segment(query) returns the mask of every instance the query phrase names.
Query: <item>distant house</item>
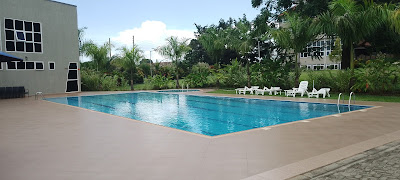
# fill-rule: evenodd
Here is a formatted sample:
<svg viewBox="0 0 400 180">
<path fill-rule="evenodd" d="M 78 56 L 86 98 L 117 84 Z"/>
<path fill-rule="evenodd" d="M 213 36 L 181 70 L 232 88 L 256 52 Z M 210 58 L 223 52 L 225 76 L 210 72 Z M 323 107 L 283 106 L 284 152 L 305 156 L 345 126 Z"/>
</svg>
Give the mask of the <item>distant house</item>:
<svg viewBox="0 0 400 180">
<path fill-rule="evenodd" d="M 23 59 L 22 62 L 13 61 L 0 63 L 0 87 L 6 87 L 23 86 L 29 90 L 31 94 L 41 91 L 45 94 L 50 94 L 70 92 L 80 92 L 79 55 L 78 34 L 77 19 L 77 8 L 76 6 L 49 0 L 1 0 L 0 7 L 0 51 L 10 54 Z"/>
</svg>

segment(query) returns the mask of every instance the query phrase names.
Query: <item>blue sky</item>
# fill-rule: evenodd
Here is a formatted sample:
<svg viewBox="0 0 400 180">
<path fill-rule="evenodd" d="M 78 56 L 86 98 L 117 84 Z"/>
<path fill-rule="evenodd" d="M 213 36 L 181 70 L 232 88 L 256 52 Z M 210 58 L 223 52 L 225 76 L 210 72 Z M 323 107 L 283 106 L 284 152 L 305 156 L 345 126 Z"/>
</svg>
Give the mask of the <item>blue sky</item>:
<svg viewBox="0 0 400 180">
<path fill-rule="evenodd" d="M 226 19 L 230 17 L 237 19 L 245 14 L 250 21 L 259 13 L 259 10 L 251 7 L 251 0 L 198 0 L 194 1 L 188 0 L 155 0 L 151 1 L 113 0 L 57 0 L 78 6 L 78 27 L 85 27 L 89 28 L 85 32 L 85 39 L 90 39 L 99 44 L 104 44 L 110 37 L 112 42 L 116 47 L 125 46 L 131 46 L 132 39 L 132 35 L 135 35 L 135 43 L 143 50 L 146 57 L 149 58 L 149 51 L 153 48 L 163 45 L 165 37 L 173 35 L 188 38 L 194 38 L 193 33 L 195 29 L 194 23 L 202 25 L 216 24 L 221 18 Z M 152 59 L 162 59 L 162 57 L 153 52 Z M 116 49 L 113 53 L 117 53 Z"/>
</svg>

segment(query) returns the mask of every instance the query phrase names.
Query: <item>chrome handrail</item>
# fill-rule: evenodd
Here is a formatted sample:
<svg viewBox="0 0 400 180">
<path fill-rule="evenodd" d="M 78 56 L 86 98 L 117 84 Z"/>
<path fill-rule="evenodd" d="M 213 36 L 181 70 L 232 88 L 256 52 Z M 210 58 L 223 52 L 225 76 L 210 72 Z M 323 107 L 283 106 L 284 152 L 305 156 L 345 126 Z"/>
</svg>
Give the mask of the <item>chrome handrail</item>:
<svg viewBox="0 0 400 180">
<path fill-rule="evenodd" d="M 342 94 L 343 93 L 339 93 L 338 100 L 337 106 L 338 105 L 340 105 L 340 98 Z M 344 104 L 344 95 L 342 99 L 343 101 Z"/>
<path fill-rule="evenodd" d="M 355 104 L 356 100 L 356 97 L 354 92 L 351 92 L 350 95 L 349 100 L 349 104 L 348 104 L 350 107 L 352 96 L 353 94 L 354 98 L 353 104 Z"/>
</svg>

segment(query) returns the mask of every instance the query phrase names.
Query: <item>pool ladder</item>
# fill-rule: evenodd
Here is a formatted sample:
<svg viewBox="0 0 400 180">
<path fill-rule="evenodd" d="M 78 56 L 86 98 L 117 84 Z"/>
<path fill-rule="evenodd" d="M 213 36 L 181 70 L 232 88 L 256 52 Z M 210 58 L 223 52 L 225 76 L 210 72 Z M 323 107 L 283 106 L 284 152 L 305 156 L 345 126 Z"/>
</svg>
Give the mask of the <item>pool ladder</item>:
<svg viewBox="0 0 400 180">
<path fill-rule="evenodd" d="M 348 106 L 352 105 L 351 104 L 352 97 L 354 97 L 353 100 L 353 104 L 357 103 L 356 102 L 356 97 L 354 92 L 351 92 L 349 97 L 349 101 Z M 340 101 L 341 97 L 342 97 L 342 101 L 344 105 L 344 96 L 342 96 L 342 94 L 343 93 L 339 93 L 337 105 L 339 106 L 340 105 Z"/>
</svg>

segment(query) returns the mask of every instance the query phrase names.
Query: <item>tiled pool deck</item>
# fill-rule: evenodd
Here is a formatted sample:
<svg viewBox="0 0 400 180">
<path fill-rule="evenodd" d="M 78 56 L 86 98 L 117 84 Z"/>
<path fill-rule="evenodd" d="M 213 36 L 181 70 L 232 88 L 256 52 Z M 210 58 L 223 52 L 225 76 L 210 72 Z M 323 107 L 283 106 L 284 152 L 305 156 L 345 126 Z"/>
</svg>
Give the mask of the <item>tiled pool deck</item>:
<svg viewBox="0 0 400 180">
<path fill-rule="evenodd" d="M 396 140 L 400 140 L 400 103 L 357 102 L 357 104 L 379 106 L 371 109 L 311 120 L 307 122 L 299 122 L 215 137 L 207 137 L 120 117 L 40 100 L 31 98 L 0 100 L 0 179 L 4 180 L 35 179 L 41 180 L 50 179 L 193 179 L 282 179 L 290 178 Z M 228 95 L 206 94 L 202 92 L 190 92 L 190 94 L 286 100 L 335 103 L 336 100 L 297 98 L 286 98 L 270 96 Z M 107 93 L 111 92 L 68 94 L 70 96 Z"/>
</svg>

